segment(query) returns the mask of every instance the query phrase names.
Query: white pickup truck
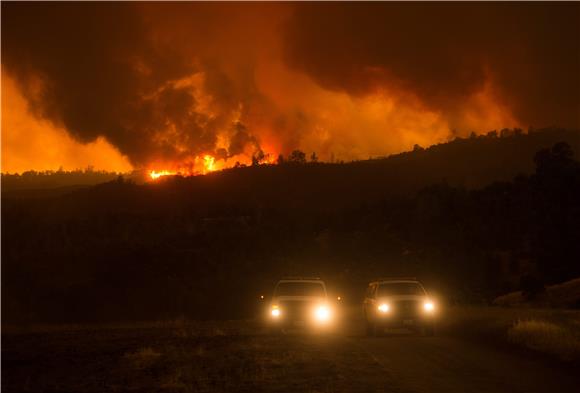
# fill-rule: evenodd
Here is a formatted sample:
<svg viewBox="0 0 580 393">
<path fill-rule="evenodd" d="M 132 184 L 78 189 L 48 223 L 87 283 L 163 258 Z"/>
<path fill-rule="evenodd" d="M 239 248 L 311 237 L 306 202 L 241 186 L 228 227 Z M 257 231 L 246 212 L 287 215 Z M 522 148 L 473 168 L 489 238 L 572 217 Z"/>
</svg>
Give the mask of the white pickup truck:
<svg viewBox="0 0 580 393">
<path fill-rule="evenodd" d="M 278 281 L 273 294 L 269 307 L 268 318 L 273 332 L 277 333 L 288 329 L 297 328 L 326 328 L 330 326 L 333 320 L 333 311 L 328 300 L 328 296 L 325 283 L 320 278 L 304 277 L 286 277 Z"/>
<path fill-rule="evenodd" d="M 429 297 L 422 284 L 414 278 L 389 278 L 376 280 L 369 282 L 363 303 L 363 309 L 366 325 L 367 335 L 376 335 L 388 328 L 398 328 L 402 327 L 422 331 L 424 335 L 435 335 L 435 324 L 436 308 L 433 300 Z"/>
</svg>

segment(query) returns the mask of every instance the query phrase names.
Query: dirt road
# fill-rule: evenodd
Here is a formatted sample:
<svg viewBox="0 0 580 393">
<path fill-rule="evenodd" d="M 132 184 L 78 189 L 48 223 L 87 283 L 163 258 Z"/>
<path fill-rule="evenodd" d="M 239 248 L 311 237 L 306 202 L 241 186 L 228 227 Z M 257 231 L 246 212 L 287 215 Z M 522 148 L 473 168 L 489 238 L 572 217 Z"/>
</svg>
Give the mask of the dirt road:
<svg viewBox="0 0 580 393">
<path fill-rule="evenodd" d="M 580 378 L 555 367 L 546 365 L 544 361 L 526 358 L 516 354 L 507 353 L 496 349 L 448 337 L 426 338 L 402 335 L 395 337 L 364 339 L 351 338 L 354 344 L 371 357 L 390 379 L 396 389 L 405 392 L 558 392 L 571 392 L 578 391 Z M 387 386 L 384 391 L 389 391 Z"/>
<path fill-rule="evenodd" d="M 463 392 L 577 392 L 580 385 L 580 375 L 537 358 L 532 358 L 448 336 L 422 337 L 401 332 L 385 337 L 366 338 L 356 330 L 328 336 L 324 335 L 293 333 L 277 337 L 256 333 L 256 327 L 250 323 L 228 323 L 173 326 L 131 326 L 88 329 L 50 331 L 21 334 L 2 334 L 2 392 L 103 392 L 107 391 L 158 392 L 238 392 Z"/>
</svg>

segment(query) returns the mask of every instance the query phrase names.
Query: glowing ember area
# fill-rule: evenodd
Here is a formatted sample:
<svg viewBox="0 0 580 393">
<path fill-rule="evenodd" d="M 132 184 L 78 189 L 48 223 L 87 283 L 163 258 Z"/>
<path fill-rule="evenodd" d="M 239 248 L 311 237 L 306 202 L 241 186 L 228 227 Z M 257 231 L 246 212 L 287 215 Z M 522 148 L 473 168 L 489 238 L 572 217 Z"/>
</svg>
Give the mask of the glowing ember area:
<svg viewBox="0 0 580 393">
<path fill-rule="evenodd" d="M 60 125 L 56 125 L 31 113 L 29 106 L 14 80 L 2 71 L 1 96 L 1 167 L 3 173 L 20 173 L 31 170 L 43 171 L 48 170 L 56 171 L 60 170 L 69 171 L 90 168 L 97 170 L 120 172 L 129 172 L 134 169 L 128 159 L 108 140 L 100 136 L 92 142 L 84 144 L 76 140 Z"/>
<path fill-rule="evenodd" d="M 154 180 L 161 178 L 159 177 L 169 176 L 173 176 L 178 174 L 177 172 L 167 171 L 169 170 L 155 171 L 153 170 L 149 172 L 149 176 Z"/>
<path fill-rule="evenodd" d="M 204 165 L 206 172 L 211 172 L 215 170 L 215 158 L 210 155 L 205 155 L 204 158 Z"/>
<path fill-rule="evenodd" d="M 148 175 L 151 180 L 156 180 L 162 177 L 169 176 L 189 176 L 202 175 L 219 170 L 232 167 L 237 164 L 242 165 L 248 165 L 251 163 L 243 157 L 238 157 L 241 161 L 235 161 L 235 165 L 233 161 L 222 160 L 218 161 L 215 157 L 209 154 L 206 154 L 201 157 L 194 158 L 193 161 L 189 161 L 169 163 L 157 163 L 156 167 L 169 167 L 174 169 L 152 170 L 148 170 Z M 269 163 L 264 160 L 263 163 Z"/>
</svg>

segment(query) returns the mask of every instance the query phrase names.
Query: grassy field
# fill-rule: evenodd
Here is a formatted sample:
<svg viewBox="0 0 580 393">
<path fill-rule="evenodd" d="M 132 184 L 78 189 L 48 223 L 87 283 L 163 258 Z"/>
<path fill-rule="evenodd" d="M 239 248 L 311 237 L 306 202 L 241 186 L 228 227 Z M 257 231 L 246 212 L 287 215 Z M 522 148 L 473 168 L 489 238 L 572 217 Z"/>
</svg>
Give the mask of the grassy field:
<svg viewBox="0 0 580 393">
<path fill-rule="evenodd" d="M 258 324 L 250 322 L 208 323 L 164 323 L 139 326 L 122 325 L 96 328 L 87 327 L 39 329 L 21 333 L 10 332 L 3 335 L 2 350 L 2 392 L 92 392 L 115 391 L 150 392 L 220 392 L 224 391 L 251 392 L 267 391 L 274 392 L 310 391 L 315 392 L 350 391 L 369 391 L 376 387 L 377 369 L 370 358 L 358 355 L 355 347 L 344 345 L 344 338 L 337 335 L 326 336 L 311 334 L 294 335 L 279 337 L 266 335 Z"/>
<path fill-rule="evenodd" d="M 2 392 L 9 392 L 194 392 L 296 392 L 358 392 L 377 391 L 377 386 L 384 386 L 388 377 L 369 353 L 362 348 L 372 340 L 364 337 L 360 315 L 353 309 L 349 325 L 333 334 L 292 334 L 279 337 L 268 335 L 263 325 L 256 321 L 190 322 L 181 320 L 164 322 L 118 324 L 103 326 L 39 326 L 23 328 L 2 328 Z M 491 308 L 477 307 L 442 310 L 439 334 L 451 338 L 463 338 L 486 345 L 490 343 L 499 344 L 507 349 L 525 347 L 564 362 L 578 362 L 580 313 L 576 311 Z M 422 345 L 418 340 L 430 340 L 418 337 L 407 342 Z"/>
</svg>

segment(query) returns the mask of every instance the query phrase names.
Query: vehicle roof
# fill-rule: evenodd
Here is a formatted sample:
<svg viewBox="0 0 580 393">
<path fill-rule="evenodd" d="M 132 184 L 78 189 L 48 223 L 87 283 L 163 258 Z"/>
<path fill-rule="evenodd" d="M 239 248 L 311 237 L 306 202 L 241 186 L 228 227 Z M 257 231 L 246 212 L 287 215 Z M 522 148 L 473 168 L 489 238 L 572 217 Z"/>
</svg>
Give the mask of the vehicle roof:
<svg viewBox="0 0 580 393">
<path fill-rule="evenodd" d="M 324 284 L 324 281 L 316 278 L 286 278 L 278 280 L 278 283 L 291 282 L 306 282 L 319 283 Z"/>
<path fill-rule="evenodd" d="M 381 284 L 386 283 L 416 283 L 420 284 L 420 281 L 416 279 L 408 278 L 402 278 L 396 279 L 398 278 L 395 278 L 391 279 L 379 279 L 369 282 L 369 286 L 371 284 L 377 283 Z"/>
</svg>

